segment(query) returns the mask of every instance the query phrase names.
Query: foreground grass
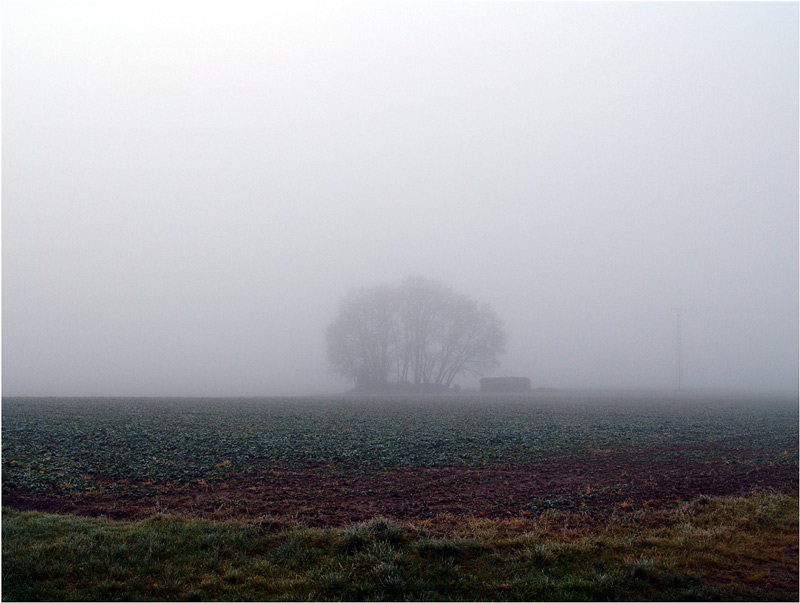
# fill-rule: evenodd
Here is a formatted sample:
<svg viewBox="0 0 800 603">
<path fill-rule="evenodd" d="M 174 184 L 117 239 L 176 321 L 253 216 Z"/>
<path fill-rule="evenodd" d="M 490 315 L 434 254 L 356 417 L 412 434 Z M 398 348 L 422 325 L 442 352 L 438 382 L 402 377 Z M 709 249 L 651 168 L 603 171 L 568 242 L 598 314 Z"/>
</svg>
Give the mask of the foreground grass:
<svg viewBox="0 0 800 603">
<path fill-rule="evenodd" d="M 702 498 L 659 517 L 643 515 L 617 520 L 600 531 L 570 530 L 563 517 L 551 515 L 509 531 L 502 521 L 456 519 L 413 525 L 378 519 L 340 529 L 313 529 L 298 525 L 283 526 L 269 521 L 215 523 L 161 515 L 135 523 L 11 511 L 2 512 L 2 600 L 618 600 L 798 600 L 798 497 L 766 492 L 742 498 Z"/>
</svg>

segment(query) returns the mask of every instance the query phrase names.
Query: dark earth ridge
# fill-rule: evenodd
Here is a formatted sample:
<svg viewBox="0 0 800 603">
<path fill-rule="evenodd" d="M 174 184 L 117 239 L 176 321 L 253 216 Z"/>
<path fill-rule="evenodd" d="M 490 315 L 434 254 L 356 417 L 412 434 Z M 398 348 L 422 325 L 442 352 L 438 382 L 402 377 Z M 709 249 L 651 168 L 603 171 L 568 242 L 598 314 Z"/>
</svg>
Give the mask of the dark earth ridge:
<svg viewBox="0 0 800 603">
<path fill-rule="evenodd" d="M 715 446 L 713 456 L 702 454 L 707 445 L 642 449 L 595 449 L 583 454 L 533 462 L 485 467 L 455 466 L 344 468 L 329 464 L 275 464 L 262 459 L 251 459 L 249 471 L 231 471 L 223 477 L 177 484 L 138 480 L 111 480 L 95 477 L 102 491 L 70 492 L 55 488 L 35 493 L 21 486 L 3 489 L 3 506 L 19 509 L 123 519 L 139 519 L 162 513 L 219 520 L 272 517 L 277 521 L 299 521 L 311 526 L 340 526 L 381 516 L 407 521 L 426 520 L 443 514 L 491 518 L 533 518 L 549 510 L 578 515 L 585 521 L 602 523 L 609 516 L 644 509 L 663 509 L 702 496 L 738 495 L 765 488 L 797 495 L 798 479 L 797 461 L 786 454 L 786 462 L 774 462 L 776 451 L 761 449 L 731 449 L 728 453 Z"/>
</svg>

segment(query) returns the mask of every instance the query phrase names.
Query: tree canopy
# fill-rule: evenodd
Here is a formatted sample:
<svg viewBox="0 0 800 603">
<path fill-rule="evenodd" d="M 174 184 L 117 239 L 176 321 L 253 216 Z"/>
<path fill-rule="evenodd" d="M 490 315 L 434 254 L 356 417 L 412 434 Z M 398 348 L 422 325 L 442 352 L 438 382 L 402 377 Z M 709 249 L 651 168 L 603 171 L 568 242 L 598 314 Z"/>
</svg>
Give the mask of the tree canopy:
<svg viewBox="0 0 800 603">
<path fill-rule="evenodd" d="M 352 379 L 358 390 L 388 390 L 394 387 L 422 390 L 444 390 L 450 387 L 456 376 L 464 374 L 482 375 L 496 367 L 505 347 L 506 334 L 500 320 L 488 304 L 480 305 L 464 294 L 459 294 L 440 284 L 421 278 L 406 278 L 398 287 L 382 286 L 351 291 L 342 301 L 335 317 L 326 332 L 328 358 L 332 372 Z"/>
</svg>

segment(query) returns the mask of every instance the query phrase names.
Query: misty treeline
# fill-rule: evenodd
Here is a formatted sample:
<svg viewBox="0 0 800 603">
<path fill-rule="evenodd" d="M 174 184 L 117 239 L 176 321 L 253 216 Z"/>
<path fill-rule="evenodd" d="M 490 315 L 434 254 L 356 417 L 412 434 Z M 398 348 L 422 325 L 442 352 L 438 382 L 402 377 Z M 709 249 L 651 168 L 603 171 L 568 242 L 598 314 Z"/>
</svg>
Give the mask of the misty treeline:
<svg viewBox="0 0 800 603">
<path fill-rule="evenodd" d="M 454 379 L 461 374 L 483 375 L 498 366 L 498 356 L 504 352 L 506 335 L 501 321 L 488 304 L 478 304 L 468 296 L 437 283 L 417 277 L 407 277 L 398 287 L 379 286 L 351 291 L 342 301 L 335 317 L 326 332 L 328 356 L 332 373 L 351 378 L 358 390 L 388 390 L 394 387 L 433 391 L 450 389 Z"/>
</svg>

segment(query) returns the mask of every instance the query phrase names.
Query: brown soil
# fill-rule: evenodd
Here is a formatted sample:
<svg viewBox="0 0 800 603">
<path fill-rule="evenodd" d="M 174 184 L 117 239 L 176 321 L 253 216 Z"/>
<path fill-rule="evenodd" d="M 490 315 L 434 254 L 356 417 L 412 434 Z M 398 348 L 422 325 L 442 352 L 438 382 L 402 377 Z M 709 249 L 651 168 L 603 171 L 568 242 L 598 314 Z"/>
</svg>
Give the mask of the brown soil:
<svg viewBox="0 0 800 603">
<path fill-rule="evenodd" d="M 796 494 L 798 486 L 797 466 L 793 463 L 772 464 L 758 457 L 764 452 L 738 450 L 730 457 L 715 451 L 712 460 L 688 460 L 686 454 L 665 454 L 665 450 L 596 450 L 582 458 L 564 458 L 531 464 L 487 468 L 463 467 L 401 467 L 348 470 L 329 466 L 285 467 L 254 460 L 251 472 L 229 474 L 222 480 L 175 485 L 146 482 L 116 482 L 117 489 L 79 493 L 55 491 L 41 493 L 12 489 L 3 492 L 3 505 L 11 508 L 114 518 L 142 518 L 161 513 L 216 519 L 273 517 L 277 522 L 298 521 L 317 526 L 342 525 L 381 516 L 407 521 L 427 520 L 436 516 L 459 515 L 497 519 L 533 518 L 550 509 L 600 521 L 609 514 L 645 509 L 663 509 L 697 497 L 742 494 L 757 488 L 770 488 Z"/>
</svg>

